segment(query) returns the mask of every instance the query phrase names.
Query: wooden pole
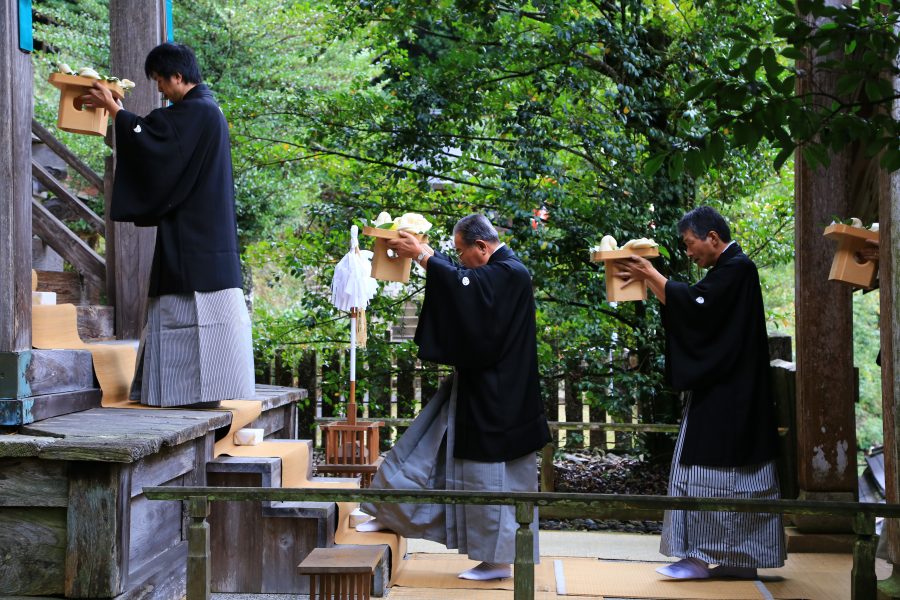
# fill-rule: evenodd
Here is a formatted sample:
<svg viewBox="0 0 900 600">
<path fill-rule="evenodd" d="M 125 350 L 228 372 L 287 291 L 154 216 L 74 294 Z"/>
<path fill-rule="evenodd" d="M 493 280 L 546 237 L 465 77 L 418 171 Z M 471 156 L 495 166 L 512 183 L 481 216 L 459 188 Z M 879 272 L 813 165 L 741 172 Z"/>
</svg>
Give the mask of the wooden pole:
<svg viewBox="0 0 900 600">
<path fill-rule="evenodd" d="M 514 600 L 534 600 L 534 533 L 531 526 L 534 518 L 534 504 L 530 502 L 520 502 L 515 504 L 516 514 L 516 519 L 519 525 L 515 537 L 514 591 Z"/>
<path fill-rule="evenodd" d="M 857 492 L 855 417 L 855 384 L 853 361 L 851 287 L 828 279 L 835 244 L 823 237 L 823 231 L 835 215 L 849 218 L 851 201 L 848 151 L 833 155 L 829 167 L 812 169 L 807 163 L 801 151 L 795 155 L 796 349 L 797 428 L 798 436 L 798 479 L 800 498 L 855 500 Z M 815 65 L 825 57 L 815 57 L 801 66 L 808 75 L 798 78 L 798 95 L 835 93 L 837 75 L 817 69 Z M 812 519 L 797 524 L 803 529 L 813 530 L 850 531 L 850 521 L 827 523 Z M 838 5 L 833 0 L 827 4 Z"/>
<path fill-rule="evenodd" d="M 3 183 L 0 187 L 0 352 L 28 351 L 31 347 L 31 193 L 32 189 L 31 168 L 31 121 L 33 109 L 32 64 L 30 55 L 19 50 L 19 11 L 22 4 L 16 0 L 0 0 L 0 88 L 3 92 L 0 96 L 0 179 Z"/>
<path fill-rule="evenodd" d="M 156 234 L 156 227 L 136 227 L 130 223 L 117 223 L 108 219 L 115 165 L 114 155 L 107 160 L 105 182 L 106 210 L 106 227 L 107 291 L 108 301 L 115 305 L 116 335 L 121 339 L 135 339 L 140 337 L 146 317 L 148 288 Z M 153 82 L 144 76 L 144 62 L 149 50 L 166 40 L 165 21 L 165 0 L 109 0 L 110 35 L 110 70 L 112 74 L 135 81 L 137 85 L 125 98 L 124 105 L 127 110 L 142 116 L 163 105 L 162 98 Z"/>
</svg>

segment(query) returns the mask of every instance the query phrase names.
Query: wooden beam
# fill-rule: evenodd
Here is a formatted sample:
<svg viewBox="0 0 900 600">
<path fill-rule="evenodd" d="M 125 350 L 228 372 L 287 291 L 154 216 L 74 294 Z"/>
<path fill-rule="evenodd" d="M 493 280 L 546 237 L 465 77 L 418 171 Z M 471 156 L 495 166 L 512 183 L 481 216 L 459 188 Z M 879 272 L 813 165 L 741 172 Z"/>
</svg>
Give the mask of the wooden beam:
<svg viewBox="0 0 900 600">
<path fill-rule="evenodd" d="M 130 519 L 129 507 L 131 482 L 131 465 L 96 462 L 83 462 L 70 465 L 69 494 L 67 508 L 67 533 L 65 575 L 65 596 L 69 598 L 112 598 L 122 593 L 127 582 L 128 569 Z"/>
<path fill-rule="evenodd" d="M 824 226 L 835 216 L 850 217 L 851 201 L 850 150 L 832 156 L 828 168 L 810 168 L 801 151 L 795 152 L 795 267 L 797 432 L 798 438 L 798 480 L 801 496 L 810 498 L 817 494 L 846 493 L 849 499 L 855 498 L 857 489 L 855 415 L 855 381 L 853 367 L 852 306 L 850 286 L 828 279 L 834 248 L 834 243 L 823 237 Z M 827 71 L 809 69 L 810 77 L 798 78 L 798 94 L 835 92 L 837 76 Z"/>
<path fill-rule="evenodd" d="M 31 297 L 30 290 L 31 248 L 31 210 L 29 204 L 31 197 L 31 142 L 30 123 L 33 110 L 32 87 L 32 65 L 30 56 L 19 50 L 18 14 L 20 3 L 15 0 L 0 0 L 0 91 L 0 157 L 0 264 L 0 352 L 10 352 L 31 349 Z"/>
<path fill-rule="evenodd" d="M 124 108 L 139 115 L 145 115 L 164 104 L 155 84 L 144 76 L 143 65 L 149 51 L 165 40 L 165 0 L 109 0 L 110 35 L 110 70 L 119 76 L 133 80 L 137 85 L 124 99 Z M 156 233 L 156 228 L 135 227 L 132 223 L 117 223 L 110 221 L 107 215 L 107 238 L 106 253 L 108 264 L 107 297 L 115 307 L 117 337 L 134 339 L 140 337 L 146 317 L 147 297 Z M 106 163 L 106 212 L 109 216 L 115 165 L 114 155 Z"/>
<path fill-rule="evenodd" d="M 101 235 L 105 235 L 105 221 L 95 213 L 74 194 L 70 191 L 48 171 L 43 167 L 34 161 L 32 161 L 32 175 L 51 192 L 58 198 L 67 204 L 79 218 L 83 219 L 93 230 Z"/>
<path fill-rule="evenodd" d="M 102 194 L 104 191 L 104 183 L 103 178 L 99 175 L 78 157 L 69 150 L 67 146 L 58 140 L 36 120 L 32 119 L 31 126 L 32 133 L 66 163 L 70 166 Z"/>
<path fill-rule="evenodd" d="M 98 285 L 103 286 L 105 282 L 106 272 L 105 260 L 101 257 L 63 223 L 53 215 L 37 201 L 32 199 L 32 214 L 34 234 L 38 236 L 73 266 L 78 272 L 92 280 Z"/>
</svg>

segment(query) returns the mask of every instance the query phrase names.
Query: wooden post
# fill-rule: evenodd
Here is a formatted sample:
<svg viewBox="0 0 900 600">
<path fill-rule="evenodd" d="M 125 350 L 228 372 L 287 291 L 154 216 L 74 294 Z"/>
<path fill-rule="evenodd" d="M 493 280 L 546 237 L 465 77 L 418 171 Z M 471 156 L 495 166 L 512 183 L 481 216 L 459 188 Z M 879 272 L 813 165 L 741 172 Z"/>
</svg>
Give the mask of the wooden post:
<svg viewBox="0 0 900 600">
<path fill-rule="evenodd" d="M 858 513 L 854 519 L 853 527 L 857 537 L 853 547 L 853 566 L 851 574 L 851 600 L 867 600 L 876 598 L 877 582 L 875 568 L 875 557 L 877 542 L 877 537 L 875 533 L 875 517 Z"/>
<path fill-rule="evenodd" d="M 516 517 L 519 527 L 516 532 L 515 545 L 516 549 L 514 571 L 514 600 L 534 600 L 534 535 L 531 527 L 534 517 L 534 504 L 529 502 L 516 503 Z"/>
<path fill-rule="evenodd" d="M 556 443 L 551 441 L 542 448 L 541 455 L 540 492 L 555 492 L 555 467 L 553 462 L 554 452 L 556 447 Z"/>
<path fill-rule="evenodd" d="M 66 527 L 65 595 L 69 598 L 112 598 L 124 592 L 127 583 L 130 531 L 130 513 L 131 465 L 99 462 L 73 462 L 70 466 Z"/>
<path fill-rule="evenodd" d="M 851 287 L 828 279 L 835 244 L 823 237 L 824 227 L 836 216 L 851 217 L 851 186 L 848 152 L 832 155 L 830 167 L 813 169 L 808 166 L 802 152 L 795 154 L 796 352 L 797 425 L 798 439 L 798 480 L 801 498 L 855 500 L 857 493 L 855 417 Z M 837 75 L 815 69 L 815 61 L 825 57 L 819 57 L 811 64 L 801 65 L 808 75 L 798 79 L 798 95 L 835 92 Z M 803 519 L 797 526 L 821 530 L 822 519 Z M 847 520 L 838 520 L 826 525 L 832 530 L 841 523 L 844 530 L 850 530 Z"/>
<path fill-rule="evenodd" d="M 207 519 L 210 513 L 209 502 L 205 496 L 197 496 L 188 500 L 188 506 L 190 521 L 188 532 L 187 600 L 209 600 L 211 592 L 210 545 L 210 531 Z"/>
<path fill-rule="evenodd" d="M 115 306 L 116 334 L 120 339 L 135 339 L 140 337 L 146 318 L 148 286 L 156 235 L 156 227 L 136 227 L 130 223 L 117 223 L 110 220 L 109 216 L 115 160 L 114 155 L 107 160 L 105 181 L 106 221 L 107 298 Z M 166 39 L 165 0 L 109 0 L 110 35 L 110 72 L 121 78 L 128 78 L 136 82 L 136 86 L 125 98 L 124 105 L 127 110 L 142 116 L 163 105 L 155 84 L 144 76 L 144 62 L 149 51 Z"/>
<path fill-rule="evenodd" d="M 893 267 L 900 262 L 900 172 L 891 174 L 883 173 L 881 177 L 879 211 L 880 235 L 880 253 L 879 268 L 880 288 L 881 372 L 884 441 L 886 497 L 888 503 L 900 503 L 900 482 L 898 478 L 900 427 L 898 404 L 900 400 L 900 384 L 895 375 L 900 372 L 900 270 Z M 891 577 L 879 583 L 879 591 L 887 598 L 900 598 L 900 522 L 895 519 L 886 519 L 881 535 L 886 536 L 888 556 L 894 568 Z M 900 102 L 895 102 L 894 115 L 900 114 Z"/>
<path fill-rule="evenodd" d="M 31 117 L 33 109 L 31 56 L 19 50 L 18 13 L 21 3 L 14 0 L 0 0 L 0 89 L 4 90 L 0 97 L 0 178 L 4 182 L 0 188 L 0 352 L 28 351 L 31 347 L 31 194 L 32 188 L 31 165 Z"/>
</svg>

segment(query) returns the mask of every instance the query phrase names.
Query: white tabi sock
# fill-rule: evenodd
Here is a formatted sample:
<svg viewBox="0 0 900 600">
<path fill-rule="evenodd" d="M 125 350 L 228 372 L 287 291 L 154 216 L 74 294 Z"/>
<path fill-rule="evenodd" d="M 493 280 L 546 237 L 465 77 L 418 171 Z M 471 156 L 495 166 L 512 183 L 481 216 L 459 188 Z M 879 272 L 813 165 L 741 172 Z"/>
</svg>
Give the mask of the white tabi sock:
<svg viewBox="0 0 900 600">
<path fill-rule="evenodd" d="M 508 578 L 512 576 L 512 569 L 510 564 L 482 562 L 473 568 L 463 572 L 458 575 L 460 579 L 484 581 L 482 580 L 503 579 Z"/>
<path fill-rule="evenodd" d="M 706 562 L 692 557 L 683 559 L 675 563 L 656 569 L 657 572 L 668 577 L 676 579 L 704 579 L 710 577 L 710 571 Z"/>
<path fill-rule="evenodd" d="M 359 532 L 373 532 L 380 531 L 388 529 L 381 524 L 375 517 L 370 520 L 356 525 L 355 529 Z"/>
</svg>

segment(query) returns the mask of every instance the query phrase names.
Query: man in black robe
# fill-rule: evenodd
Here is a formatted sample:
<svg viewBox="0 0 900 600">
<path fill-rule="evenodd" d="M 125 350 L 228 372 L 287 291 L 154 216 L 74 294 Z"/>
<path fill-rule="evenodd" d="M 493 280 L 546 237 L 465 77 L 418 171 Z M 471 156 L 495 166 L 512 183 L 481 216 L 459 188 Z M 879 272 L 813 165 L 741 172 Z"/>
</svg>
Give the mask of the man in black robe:
<svg viewBox="0 0 900 600">
<path fill-rule="evenodd" d="M 727 223 L 713 208 L 702 206 L 684 215 L 678 226 L 690 260 L 710 271 L 694 286 L 666 279 L 645 258 L 633 257 L 619 261 L 624 279 L 644 281 L 661 302 L 666 338 L 666 373 L 668 381 L 688 398 L 673 461 L 669 495 L 775 499 L 780 497 L 776 471 L 777 435 L 773 397 L 770 389 L 768 345 L 762 297 L 757 268 L 732 239 Z M 671 511 L 666 513 L 661 552 L 684 559 L 658 571 L 674 578 L 700 578 L 722 576 L 755 578 L 757 568 L 782 566 L 785 553 L 780 515 Z M 711 562 L 720 566 L 709 570 Z"/>
<path fill-rule="evenodd" d="M 372 488 L 414 488 L 513 491 L 538 491 L 535 452 L 551 440 L 539 388 L 536 343 L 535 306 L 530 273 L 509 248 L 499 240 L 496 230 L 483 215 L 467 215 L 454 226 L 454 243 L 461 266 L 404 232 L 388 245 L 401 257 L 411 257 L 426 269 L 425 297 L 415 337 L 421 359 L 455 367 L 453 379 L 446 382 L 390 453 L 372 482 Z M 482 563 L 459 576 L 468 579 L 509 578 L 515 553 L 514 536 L 517 526 L 513 506 L 363 505 L 363 510 L 377 518 L 356 528 L 361 531 L 389 528 L 406 537 L 422 537 L 456 548 Z"/>
<path fill-rule="evenodd" d="M 254 395 L 251 327 L 242 292 L 242 279 L 238 249 L 232 168 L 228 125 L 209 88 L 203 83 L 193 51 L 185 45 L 165 43 L 151 50 L 145 62 L 145 75 L 172 104 L 142 117 L 123 109 L 107 89 L 97 83 L 83 99 L 85 104 L 105 107 L 114 121 L 116 168 L 110 212 L 113 220 L 156 227 L 156 241 L 149 286 L 148 324 L 142 341 L 132 398 L 156 406 L 217 405 L 221 400 Z"/>
</svg>

